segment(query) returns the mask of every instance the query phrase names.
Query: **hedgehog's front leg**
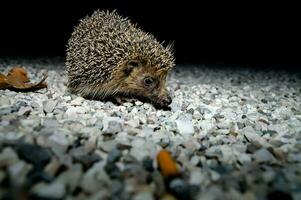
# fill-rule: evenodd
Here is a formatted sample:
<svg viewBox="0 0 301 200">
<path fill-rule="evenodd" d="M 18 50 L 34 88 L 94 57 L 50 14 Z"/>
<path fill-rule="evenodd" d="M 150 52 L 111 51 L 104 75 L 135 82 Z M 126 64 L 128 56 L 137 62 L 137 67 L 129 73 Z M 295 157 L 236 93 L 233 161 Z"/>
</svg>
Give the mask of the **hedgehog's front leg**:
<svg viewBox="0 0 301 200">
<path fill-rule="evenodd" d="M 135 99 L 126 97 L 124 96 L 117 96 L 116 95 L 115 100 L 119 105 L 122 105 L 124 103 L 134 103 Z"/>
</svg>

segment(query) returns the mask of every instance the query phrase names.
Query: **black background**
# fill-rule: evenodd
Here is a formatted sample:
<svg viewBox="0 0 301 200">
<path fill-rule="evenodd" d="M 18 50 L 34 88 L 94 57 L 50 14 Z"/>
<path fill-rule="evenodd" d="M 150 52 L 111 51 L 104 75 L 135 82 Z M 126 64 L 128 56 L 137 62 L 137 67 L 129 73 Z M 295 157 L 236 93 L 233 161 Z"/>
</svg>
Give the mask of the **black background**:
<svg viewBox="0 0 301 200">
<path fill-rule="evenodd" d="M 95 9 L 115 9 L 124 16 L 128 16 L 132 21 L 137 23 L 142 29 L 155 35 L 161 41 L 174 42 L 177 63 L 214 63 L 247 64 L 254 66 L 267 65 L 277 68 L 299 68 L 301 63 L 300 58 L 301 37 L 300 24 L 301 15 L 297 5 L 293 5 L 277 3 L 240 3 L 236 2 L 230 3 L 224 3 L 213 1 L 209 3 L 200 3 L 188 1 L 162 3 L 165 1 L 121 1 L 115 0 L 104 3 L 100 1 L 96 3 L 86 1 L 78 2 L 34 2 L 28 3 L 12 2 L 8 5 L 1 5 L 0 20 L 1 24 L 0 35 L 0 50 L 1 56 L 28 56 L 32 57 L 45 56 L 65 56 L 65 48 L 73 28 L 78 22 L 80 18 L 92 14 Z"/>
</svg>

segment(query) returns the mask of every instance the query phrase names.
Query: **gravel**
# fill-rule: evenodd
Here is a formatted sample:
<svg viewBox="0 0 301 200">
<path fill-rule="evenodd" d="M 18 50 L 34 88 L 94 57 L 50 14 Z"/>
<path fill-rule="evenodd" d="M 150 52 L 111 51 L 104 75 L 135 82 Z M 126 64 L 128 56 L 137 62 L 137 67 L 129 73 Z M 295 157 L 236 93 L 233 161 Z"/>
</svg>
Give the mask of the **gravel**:
<svg viewBox="0 0 301 200">
<path fill-rule="evenodd" d="M 35 92 L 21 93 L 0 89 L 0 199 L 32 198 L 53 199 L 206 199 L 272 199 L 279 196 L 289 199 L 301 199 L 301 74 L 283 71 L 253 70 L 249 68 L 220 68 L 216 66 L 177 66 L 168 77 L 168 88 L 174 98 L 169 110 L 156 110 L 152 105 L 138 101 L 117 106 L 110 102 L 92 101 L 69 93 L 66 87 L 67 79 L 63 64 L 59 59 L 33 60 L 8 60 L 0 59 L 0 71 L 6 73 L 13 64 L 25 65 L 33 82 L 38 81 L 44 70 L 48 71 L 48 89 L 42 89 Z M 167 149 L 176 161 L 181 172 L 181 176 L 167 181 L 161 174 L 156 161 L 156 155 L 162 149 Z"/>
</svg>

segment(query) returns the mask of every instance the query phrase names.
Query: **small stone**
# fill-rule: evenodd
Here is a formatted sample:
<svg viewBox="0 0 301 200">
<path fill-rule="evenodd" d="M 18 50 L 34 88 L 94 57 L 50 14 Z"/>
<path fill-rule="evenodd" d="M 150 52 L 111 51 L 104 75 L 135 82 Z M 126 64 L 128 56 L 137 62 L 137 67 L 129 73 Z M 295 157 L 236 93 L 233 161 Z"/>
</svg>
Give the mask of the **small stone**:
<svg viewBox="0 0 301 200">
<path fill-rule="evenodd" d="M 147 173 L 143 167 L 142 167 L 140 163 L 129 163 L 125 165 L 124 164 L 123 174 L 123 178 L 126 179 L 131 178 L 135 178 L 136 181 L 141 184 L 145 184 L 147 182 L 148 172 Z"/>
<path fill-rule="evenodd" d="M 49 163 L 50 159 L 51 159 L 51 155 L 48 149 L 42 147 L 37 145 L 29 144 L 25 144 L 19 144 L 16 149 L 18 153 L 19 157 L 27 162 L 31 163 L 37 168 L 42 168 Z"/>
<path fill-rule="evenodd" d="M 140 192 L 136 194 L 133 196 L 133 200 L 154 200 L 154 198 L 151 192 L 149 191 L 143 191 L 141 192 Z"/>
<path fill-rule="evenodd" d="M 76 106 L 78 107 L 72 107 L 68 108 L 65 114 L 69 117 L 71 118 L 75 118 L 77 115 L 78 114 L 82 114 L 86 113 L 87 110 L 83 107 L 82 107 Z"/>
<path fill-rule="evenodd" d="M 202 117 L 202 115 L 199 111 L 195 110 L 194 109 L 193 116 L 195 119 L 201 119 Z"/>
<path fill-rule="evenodd" d="M 164 137 L 160 139 L 159 145 L 163 148 L 169 147 L 168 146 L 170 143 L 170 138 L 168 137 Z"/>
<path fill-rule="evenodd" d="M 287 160 L 287 155 L 284 151 L 279 148 L 274 148 L 273 151 L 273 153 L 277 159 L 278 159 L 282 162 L 286 162 Z"/>
<path fill-rule="evenodd" d="M 276 161 L 276 160 L 272 154 L 266 149 L 264 148 L 262 148 L 260 149 L 255 152 L 254 152 L 253 156 L 258 163 L 275 163 Z"/>
<path fill-rule="evenodd" d="M 160 196 L 165 193 L 166 188 L 165 190 L 165 185 L 164 180 L 161 173 L 157 170 L 155 170 L 152 174 L 151 172 L 151 177 L 152 179 L 155 184 L 155 192 L 156 196 Z"/>
<path fill-rule="evenodd" d="M 269 102 L 265 99 L 261 99 L 261 102 L 266 104 L 267 103 Z"/>
<path fill-rule="evenodd" d="M 111 179 L 120 179 L 121 177 L 121 171 L 118 166 L 114 163 L 107 162 L 107 163 L 104 168 L 105 171 Z"/>
<path fill-rule="evenodd" d="M 190 185 L 199 185 L 204 181 L 206 177 L 204 175 L 201 171 L 202 170 L 197 169 L 199 170 L 195 170 L 191 172 L 189 182 Z"/>
<path fill-rule="evenodd" d="M 267 146 L 267 143 L 265 139 L 258 135 L 254 129 L 250 126 L 248 126 L 244 128 L 243 127 L 242 132 L 244 135 L 248 140 L 249 141 L 256 145 Z"/>
<path fill-rule="evenodd" d="M 144 139 L 140 138 L 135 138 L 132 142 L 132 147 L 136 148 L 140 148 L 144 146 L 145 146 L 146 141 Z"/>
<path fill-rule="evenodd" d="M 135 105 L 139 106 L 143 105 L 143 102 L 139 101 L 135 101 Z"/>
<path fill-rule="evenodd" d="M 11 108 L 13 107 L 3 107 L 5 108 L 0 108 L 0 116 L 8 115 L 9 114 L 15 111 Z"/>
<path fill-rule="evenodd" d="M 32 166 L 27 164 L 26 162 L 20 160 L 12 165 L 10 165 L 8 169 L 10 180 L 15 183 L 13 184 L 20 185 L 24 184 L 26 180 L 26 176 L 30 169 L 31 171 L 32 167 Z"/>
<path fill-rule="evenodd" d="M 251 162 L 251 156 L 249 154 L 241 153 L 243 154 L 239 154 L 237 157 L 238 161 L 242 164 L 249 163 Z"/>
<path fill-rule="evenodd" d="M 131 148 L 130 153 L 130 155 L 137 159 L 138 161 L 142 161 L 143 159 L 149 155 L 149 151 L 146 149 L 139 147 L 134 147 L 136 148 Z"/>
<path fill-rule="evenodd" d="M 3 106 L 10 105 L 11 101 L 10 103 L 10 99 L 4 96 L 1 96 L 0 99 L 0 106 L 2 107 Z"/>
<path fill-rule="evenodd" d="M 87 172 L 85 173 L 80 181 L 80 185 L 84 191 L 90 193 L 94 193 L 100 190 L 103 186 L 104 185 L 110 184 L 110 179 L 107 174 L 104 170 L 104 163 L 100 161 L 92 166 L 93 167 L 89 168 Z"/>
<path fill-rule="evenodd" d="M 103 130 L 102 130 L 104 134 L 115 134 L 122 131 L 123 127 L 123 120 L 117 117 L 107 117 L 103 119 Z"/>
<path fill-rule="evenodd" d="M 58 157 L 60 164 L 65 166 L 70 167 L 73 165 L 73 161 L 72 157 L 68 154 L 66 154 L 60 153 L 60 149 L 59 151 L 55 152 L 57 157 Z M 52 150 L 53 152 L 53 147 Z"/>
<path fill-rule="evenodd" d="M 54 109 L 57 104 L 57 101 L 51 100 L 49 100 L 43 103 L 43 108 L 46 113 L 51 113 Z"/>
<path fill-rule="evenodd" d="M 48 172 L 43 171 L 40 169 L 35 168 L 28 172 L 26 176 L 27 180 L 27 183 L 30 185 L 34 184 L 38 182 L 48 182 L 48 183 L 52 181 L 53 181 L 54 177 L 53 179 L 54 176 L 47 173 Z"/>
<path fill-rule="evenodd" d="M 8 166 L 13 164 L 17 162 L 19 160 L 18 156 L 14 150 L 10 147 L 7 147 L 3 149 L 0 155 L 0 162 L 2 167 Z"/>
<path fill-rule="evenodd" d="M 192 156 L 190 160 L 190 163 L 195 166 L 199 163 L 200 159 L 199 160 L 199 156 L 195 156 L 197 155 L 193 156 Z"/>
<path fill-rule="evenodd" d="M 56 181 L 49 184 L 45 183 L 39 183 L 32 188 L 32 193 L 33 193 L 37 196 L 43 198 L 52 198 L 59 199 L 63 198 L 64 195 L 66 191 L 65 186 L 62 182 Z"/>
<path fill-rule="evenodd" d="M 122 150 L 129 150 L 133 147 L 132 146 L 128 144 L 118 143 L 117 142 L 116 147 L 117 149 Z"/>
<path fill-rule="evenodd" d="M 82 103 L 85 99 L 81 97 L 77 97 L 71 101 L 70 104 L 75 106 L 79 106 L 83 104 Z"/>
<path fill-rule="evenodd" d="M 245 124 L 240 122 L 237 122 L 237 125 L 239 129 L 243 129 L 245 126 Z"/>
<path fill-rule="evenodd" d="M 183 179 L 179 178 L 177 178 L 173 179 L 169 184 L 169 187 L 172 193 L 174 194 L 176 198 L 181 199 L 189 199 L 189 190 L 188 185 Z"/>
<path fill-rule="evenodd" d="M 28 106 L 26 107 L 21 107 L 18 112 L 17 114 L 18 116 L 27 115 L 28 116 L 32 110 L 32 107 Z"/>
<path fill-rule="evenodd" d="M 84 169 L 88 169 L 89 168 L 95 163 L 101 160 L 100 156 L 92 152 L 88 153 L 83 155 L 81 155 L 74 157 L 74 161 L 77 162 L 81 163 L 83 165 Z"/>
<path fill-rule="evenodd" d="M 206 157 L 213 158 L 220 158 L 222 157 L 222 153 L 220 148 L 216 146 L 213 146 L 206 150 L 206 154 L 205 152 Z"/>
<path fill-rule="evenodd" d="M 47 129 L 51 129 L 53 131 L 57 128 L 59 127 L 59 122 L 57 120 L 50 118 L 47 118 L 43 119 L 43 124 L 46 128 Z M 50 130 L 49 132 L 51 133 Z"/>
<path fill-rule="evenodd" d="M 106 152 L 110 152 L 112 150 L 116 148 L 117 142 L 114 140 L 109 140 L 105 141 L 99 141 L 98 145 L 102 150 Z"/>
<path fill-rule="evenodd" d="M 145 169 L 150 172 L 152 172 L 154 169 L 153 164 L 153 160 L 151 158 L 147 157 L 146 157 L 142 160 L 142 164 Z"/>
<path fill-rule="evenodd" d="M 257 149 L 258 151 L 259 147 L 253 144 L 248 144 L 247 147 L 246 152 L 249 153 L 254 153 Z"/>
<path fill-rule="evenodd" d="M 117 149 L 115 149 L 111 150 L 108 154 L 107 161 L 107 163 L 114 163 L 118 161 L 121 157 L 122 156 L 122 152 L 121 151 Z"/>
<path fill-rule="evenodd" d="M 268 195 L 268 199 L 280 199 L 293 200 L 293 199 L 290 193 L 289 193 L 285 191 L 276 190 L 271 192 Z"/>
<path fill-rule="evenodd" d="M 58 180 L 64 183 L 68 188 L 70 192 L 73 192 L 78 185 L 82 175 L 83 171 L 82 166 L 78 164 L 75 164 L 70 168 L 62 173 L 61 173 L 57 179 Z"/>
<path fill-rule="evenodd" d="M 165 194 L 161 196 L 159 200 L 177 200 L 177 198 L 172 195 L 168 193 L 165 193 Z"/>
<path fill-rule="evenodd" d="M 0 180 L 1 184 L 2 182 L 5 178 L 6 175 L 4 171 L 1 170 L 0 173 Z"/>
<path fill-rule="evenodd" d="M 55 133 L 48 138 L 48 142 L 52 149 L 57 155 L 61 155 L 62 154 L 67 150 L 69 143 L 69 142 L 65 135 L 61 133 Z"/>
<path fill-rule="evenodd" d="M 284 144 L 286 144 L 279 139 L 271 139 L 269 142 L 270 144 L 276 147 L 279 147 L 283 145 Z"/>
<path fill-rule="evenodd" d="M 40 108 L 40 106 L 39 102 L 35 101 L 34 101 L 31 103 L 31 107 L 34 108 Z"/>
<path fill-rule="evenodd" d="M 52 176 L 54 176 L 57 172 L 58 171 L 60 166 L 61 166 L 59 160 L 56 158 L 52 158 L 50 162 L 45 166 L 44 171 Z"/>
<path fill-rule="evenodd" d="M 180 134 L 183 135 L 192 135 L 194 133 L 194 129 L 193 124 L 191 121 L 177 120 L 176 119 L 177 128 Z"/>
<path fill-rule="evenodd" d="M 213 170 L 211 170 L 210 173 L 212 181 L 216 181 L 220 179 L 221 175 L 217 172 Z"/>
</svg>

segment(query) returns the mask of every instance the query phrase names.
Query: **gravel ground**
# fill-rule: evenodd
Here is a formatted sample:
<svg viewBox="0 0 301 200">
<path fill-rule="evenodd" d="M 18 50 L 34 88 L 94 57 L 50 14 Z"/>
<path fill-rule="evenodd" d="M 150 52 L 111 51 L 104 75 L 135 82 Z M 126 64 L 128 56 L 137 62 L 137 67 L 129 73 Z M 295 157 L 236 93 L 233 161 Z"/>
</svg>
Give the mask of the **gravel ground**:
<svg viewBox="0 0 301 200">
<path fill-rule="evenodd" d="M 169 89 L 173 97 L 170 111 L 156 110 L 149 104 L 137 101 L 133 104 L 126 103 L 118 107 L 110 102 L 90 101 L 69 93 L 66 89 L 66 76 L 63 63 L 56 59 L 52 60 L 0 60 L 0 72 L 7 72 L 13 64 L 21 64 L 25 66 L 33 81 L 38 81 L 44 69 L 48 70 L 47 81 L 49 88 L 27 93 L 20 93 L 0 89 L 0 198 L 5 199 L 132 199 L 137 200 L 210 199 L 301 199 L 301 76 L 283 71 L 273 71 L 227 68 L 222 69 L 205 65 L 197 68 L 192 66 L 177 66 L 172 72 L 168 80 Z M 156 155 L 162 149 L 167 149 L 176 161 L 183 176 L 165 181 L 157 167 Z"/>
</svg>

